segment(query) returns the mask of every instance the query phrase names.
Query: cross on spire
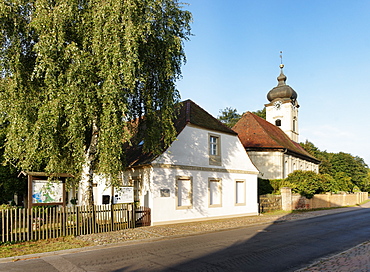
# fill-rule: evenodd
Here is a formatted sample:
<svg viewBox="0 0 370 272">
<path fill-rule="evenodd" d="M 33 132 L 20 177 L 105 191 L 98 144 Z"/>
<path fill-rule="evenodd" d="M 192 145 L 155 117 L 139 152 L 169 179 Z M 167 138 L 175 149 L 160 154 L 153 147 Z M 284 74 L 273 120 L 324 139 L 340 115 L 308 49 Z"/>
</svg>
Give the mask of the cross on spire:
<svg viewBox="0 0 370 272">
<path fill-rule="evenodd" d="M 283 56 L 282 55 L 283 51 L 280 51 L 280 57 L 281 61 L 280 68 L 283 69 L 284 67 L 283 60 Z"/>
</svg>

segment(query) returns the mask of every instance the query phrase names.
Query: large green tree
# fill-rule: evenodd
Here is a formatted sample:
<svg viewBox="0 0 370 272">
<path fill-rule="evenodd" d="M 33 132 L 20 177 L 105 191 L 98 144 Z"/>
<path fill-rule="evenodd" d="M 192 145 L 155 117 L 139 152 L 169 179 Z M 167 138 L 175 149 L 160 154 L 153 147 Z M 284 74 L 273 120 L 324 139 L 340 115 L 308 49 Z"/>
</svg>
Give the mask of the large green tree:
<svg viewBox="0 0 370 272">
<path fill-rule="evenodd" d="M 219 117 L 218 115 L 218 120 L 219 120 L 227 126 L 231 128 L 236 124 L 241 117 L 241 116 L 237 111 L 236 109 L 230 107 L 226 107 L 225 109 L 219 111 L 220 113 Z"/>
<path fill-rule="evenodd" d="M 125 146 L 132 136 L 127 120 L 145 120 L 145 132 L 144 149 L 154 152 L 160 148 L 160 138 L 166 145 L 173 139 L 175 131 L 172 124 L 174 106 L 180 99 L 174 83 L 181 73 L 181 66 L 185 59 L 183 43 L 190 35 L 191 14 L 183 9 L 178 0 L 5 0 L 0 3 L 0 39 L 1 45 L 0 68 L 6 87 L 1 94 L 1 111 L 6 112 L 9 123 L 6 137 L 5 154 L 6 159 L 24 170 L 73 173 L 80 180 L 84 193 L 81 204 L 91 204 L 93 174 L 98 173 L 115 178 L 125 166 L 123 162 Z"/>
<path fill-rule="evenodd" d="M 20 177 L 18 179 L 19 170 L 15 166 L 8 164 L 3 164 L 4 158 L 3 159 L 4 151 L 4 145 L 6 133 L 5 134 L 6 128 L 3 123 L 0 126 L 0 193 L 0 204 L 8 204 L 8 202 L 13 200 L 15 195 L 19 196 L 18 200 L 22 199 L 26 192 L 27 186 L 27 179 Z M 22 203 L 19 202 L 15 204 L 21 205 Z"/>
<path fill-rule="evenodd" d="M 224 109 L 219 110 L 220 115 L 217 117 L 219 121 L 220 121 L 226 125 L 227 126 L 231 128 L 237 123 L 242 116 L 244 114 L 239 114 L 235 108 L 229 107 L 227 107 Z M 266 109 L 265 106 L 262 110 L 258 110 L 255 112 L 251 112 L 264 119 L 266 119 Z"/>
<path fill-rule="evenodd" d="M 363 159 L 357 156 L 354 156 L 348 153 L 341 152 L 337 153 L 333 153 L 325 151 L 322 151 L 318 148 L 312 143 L 306 140 L 306 143 L 300 143 L 303 148 L 312 155 L 321 161 L 319 168 L 319 172 L 322 174 L 326 174 L 332 176 L 335 180 L 339 187 L 343 190 L 353 191 L 355 185 L 361 190 L 364 191 L 369 191 L 369 170 L 368 166 Z"/>
</svg>

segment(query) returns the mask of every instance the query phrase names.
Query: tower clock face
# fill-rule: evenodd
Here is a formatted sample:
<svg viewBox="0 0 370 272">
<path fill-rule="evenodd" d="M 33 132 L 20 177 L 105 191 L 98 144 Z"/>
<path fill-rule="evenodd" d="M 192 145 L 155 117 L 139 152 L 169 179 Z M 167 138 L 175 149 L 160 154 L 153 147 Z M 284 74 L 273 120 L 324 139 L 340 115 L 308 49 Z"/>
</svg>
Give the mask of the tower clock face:
<svg viewBox="0 0 370 272">
<path fill-rule="evenodd" d="M 274 109 L 279 110 L 281 109 L 282 102 L 280 101 L 275 101 L 274 104 Z"/>
</svg>

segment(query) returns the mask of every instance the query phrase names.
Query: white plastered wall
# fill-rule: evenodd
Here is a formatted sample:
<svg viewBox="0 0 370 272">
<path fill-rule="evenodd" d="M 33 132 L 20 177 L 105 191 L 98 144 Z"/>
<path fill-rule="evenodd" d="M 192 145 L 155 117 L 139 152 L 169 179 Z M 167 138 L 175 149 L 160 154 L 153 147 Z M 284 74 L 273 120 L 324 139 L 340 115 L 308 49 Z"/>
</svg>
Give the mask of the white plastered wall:
<svg viewBox="0 0 370 272">
<path fill-rule="evenodd" d="M 298 108 L 294 107 L 293 106 L 291 102 L 287 101 L 287 102 L 283 103 L 279 109 L 275 109 L 273 105 L 273 104 L 269 106 L 266 107 L 266 120 L 271 123 L 275 125 L 275 121 L 279 119 L 281 120 L 281 124 L 280 129 L 286 133 L 289 137 L 291 139 L 296 142 L 298 142 L 299 138 L 298 117 Z M 295 118 L 295 125 L 293 125 L 293 121 Z"/>
<path fill-rule="evenodd" d="M 213 217 L 225 217 L 245 215 L 254 215 L 258 213 L 257 194 L 257 170 L 250 160 L 237 136 L 203 129 L 195 126 L 187 125 L 170 147 L 153 162 L 153 167 L 146 170 L 138 169 L 125 172 L 125 180 L 137 176 L 148 176 L 143 182 L 140 200 L 140 206 L 145 200 L 145 196 L 151 196 L 146 198 L 146 202 L 152 210 L 151 214 L 153 224 L 161 224 L 178 221 L 188 221 Z M 176 184 L 178 177 L 189 177 L 192 181 L 192 207 L 184 209 L 177 207 Z M 210 134 L 219 136 L 221 143 L 221 165 L 210 165 L 208 147 Z M 209 207 L 209 192 L 208 185 L 209 179 L 220 179 L 222 184 L 221 195 L 221 205 L 217 207 Z M 245 187 L 245 204 L 236 204 L 236 180 L 244 181 Z M 169 189 L 169 195 L 165 197 L 161 196 L 161 189 Z"/>
<path fill-rule="evenodd" d="M 265 179 L 282 179 L 283 177 L 283 153 L 274 151 L 276 152 L 253 151 L 249 151 L 248 153 L 250 158 L 259 171 L 259 177 Z"/>
<path fill-rule="evenodd" d="M 260 173 L 258 177 L 265 179 L 282 179 L 287 177 L 291 173 L 296 170 L 309 171 L 313 171 L 318 173 L 319 165 L 302 159 L 294 156 L 285 154 L 284 152 L 276 151 L 266 151 L 262 152 L 258 151 L 249 151 L 248 154 L 254 164 L 258 169 Z"/>
</svg>

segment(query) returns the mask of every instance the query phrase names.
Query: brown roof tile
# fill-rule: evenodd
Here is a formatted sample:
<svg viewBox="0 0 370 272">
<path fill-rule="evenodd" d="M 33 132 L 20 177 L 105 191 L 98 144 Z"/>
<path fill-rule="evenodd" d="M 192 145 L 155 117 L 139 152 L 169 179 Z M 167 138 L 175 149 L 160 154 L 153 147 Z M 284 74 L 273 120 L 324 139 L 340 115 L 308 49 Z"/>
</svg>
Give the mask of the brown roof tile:
<svg viewBox="0 0 370 272">
<path fill-rule="evenodd" d="M 181 102 L 181 106 L 180 109 L 179 114 L 174 123 L 176 129 L 179 134 L 185 126 L 189 123 L 206 129 L 213 130 L 230 134 L 237 135 L 237 133 L 230 128 L 225 125 L 191 100 L 188 100 Z"/>
<path fill-rule="evenodd" d="M 217 119 L 211 115 L 191 100 L 187 100 L 179 103 L 179 109 L 178 114 L 174 121 L 174 126 L 176 130 L 178 136 L 188 123 L 190 124 L 214 131 L 237 135 L 237 133 L 230 128 L 226 126 Z M 150 164 L 158 155 L 151 153 L 146 153 L 142 152 L 142 145 L 140 146 L 132 146 L 127 149 L 126 156 L 127 165 L 130 167 Z M 135 142 L 141 142 L 137 138 Z"/>
<path fill-rule="evenodd" d="M 274 125 L 250 112 L 246 112 L 241 118 L 235 125 L 232 129 L 239 134 L 238 135 L 243 145 L 247 151 L 256 150 L 276 150 L 283 149 L 290 153 L 294 154 L 298 157 L 300 157 L 315 163 L 319 163 L 319 161 L 302 148 L 299 144 L 293 141 L 278 127 Z"/>
</svg>

